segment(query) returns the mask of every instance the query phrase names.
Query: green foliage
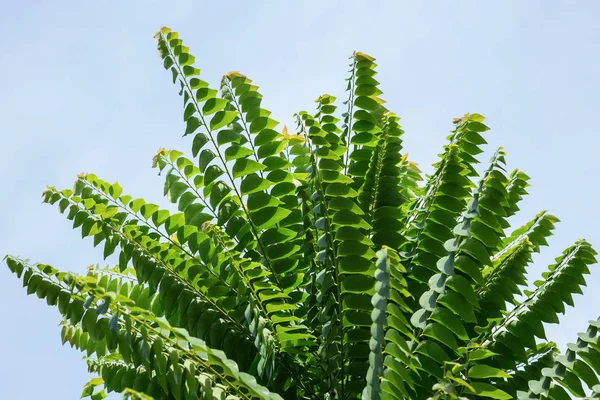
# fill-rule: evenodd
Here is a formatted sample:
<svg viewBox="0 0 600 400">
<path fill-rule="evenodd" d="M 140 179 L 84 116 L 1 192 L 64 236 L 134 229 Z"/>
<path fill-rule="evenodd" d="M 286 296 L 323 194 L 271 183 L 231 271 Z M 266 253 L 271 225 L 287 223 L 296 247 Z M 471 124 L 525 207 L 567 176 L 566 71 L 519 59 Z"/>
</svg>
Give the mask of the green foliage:
<svg viewBox="0 0 600 400">
<path fill-rule="evenodd" d="M 530 178 L 521 171 L 506 173 L 504 150 L 497 150 L 481 176 L 476 168 L 488 128 L 479 113 L 455 118 L 453 129 L 431 175 L 423 178 L 419 169 L 403 153 L 399 118 L 384 107 L 373 58 L 360 52 L 352 55 L 345 108 L 339 117 L 335 96 L 320 95 L 315 112 L 296 113 L 297 131 L 289 134 L 262 106 L 262 96 L 252 80 L 235 71 L 224 76 L 218 91 L 201 79 L 194 58 L 176 33 L 165 27 L 155 35 L 161 57 L 184 99 L 184 136 L 191 136 L 191 158 L 176 150 L 160 150 L 152 162 L 165 179 L 164 194 L 173 206 L 168 209 L 124 193 L 122 187 L 91 174 L 79 175 L 72 191 L 47 187 L 43 202 L 56 205 L 85 237 L 92 237 L 94 246 L 103 245 L 104 257 L 116 260 L 113 267 L 90 266 L 82 276 L 7 255 L 5 264 L 22 280 L 28 294 L 34 293 L 63 314 L 61 340 L 86 354 L 89 371 L 98 375 L 84 386 L 82 398 L 103 399 L 107 392 L 119 392 L 130 399 L 463 399 L 479 397 L 495 399 L 556 399 L 600 397 L 600 321 L 593 321 L 562 356 L 545 335 L 545 323 L 556 323 L 584 282 L 597 253 L 583 239 L 566 249 L 529 289 L 527 269 L 559 220 L 545 211 L 523 226 L 511 231 L 509 220 L 518 210 Z"/>
</svg>

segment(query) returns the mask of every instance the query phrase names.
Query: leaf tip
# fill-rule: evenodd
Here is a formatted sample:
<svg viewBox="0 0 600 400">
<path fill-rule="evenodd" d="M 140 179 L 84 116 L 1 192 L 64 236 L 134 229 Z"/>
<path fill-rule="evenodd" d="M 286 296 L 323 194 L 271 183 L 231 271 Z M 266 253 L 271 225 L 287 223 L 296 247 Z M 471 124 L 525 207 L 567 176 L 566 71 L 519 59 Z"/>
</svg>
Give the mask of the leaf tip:
<svg viewBox="0 0 600 400">
<path fill-rule="evenodd" d="M 166 149 L 163 147 L 161 147 L 154 156 L 152 160 L 152 168 L 156 168 L 157 167 L 159 158 L 166 153 Z"/>
<path fill-rule="evenodd" d="M 225 75 L 227 79 L 231 80 L 230 81 L 236 78 L 241 78 L 246 77 L 238 71 L 230 71 Z"/>
<path fill-rule="evenodd" d="M 366 60 L 371 62 L 375 61 L 375 58 L 369 55 L 359 51 L 355 51 L 353 55 L 353 59 L 354 57 L 357 61 Z"/>
</svg>

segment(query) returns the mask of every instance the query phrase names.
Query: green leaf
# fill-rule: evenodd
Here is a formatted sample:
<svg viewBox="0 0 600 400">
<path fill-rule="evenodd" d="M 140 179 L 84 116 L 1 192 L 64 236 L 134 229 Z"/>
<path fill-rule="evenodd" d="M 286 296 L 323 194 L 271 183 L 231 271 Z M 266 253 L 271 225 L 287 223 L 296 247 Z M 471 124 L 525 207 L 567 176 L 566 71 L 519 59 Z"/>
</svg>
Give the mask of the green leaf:
<svg viewBox="0 0 600 400">
<path fill-rule="evenodd" d="M 186 121 L 191 117 L 194 115 L 197 110 L 195 105 L 193 102 L 189 102 L 184 111 L 184 115 L 183 117 L 184 121 Z"/>
<path fill-rule="evenodd" d="M 485 247 L 480 241 L 475 239 L 470 238 L 463 241 L 460 246 L 460 250 L 468 254 L 479 262 L 484 265 L 490 265 L 491 263 L 490 255 Z"/>
<path fill-rule="evenodd" d="M 88 333 L 93 339 L 96 338 L 96 329 L 97 315 L 96 310 L 92 308 L 88 308 L 84 313 L 81 322 L 83 331 Z"/>
<path fill-rule="evenodd" d="M 159 209 L 158 205 L 150 203 L 146 203 L 141 206 L 140 211 L 143 217 L 147 220 Z"/>
<path fill-rule="evenodd" d="M 231 188 L 222 182 L 217 182 L 211 187 L 210 194 L 210 204 L 213 209 L 217 207 L 226 197 L 230 192 Z"/>
<path fill-rule="evenodd" d="M 226 161 L 229 161 L 247 157 L 247 156 L 252 155 L 252 150 L 246 147 L 237 145 L 232 145 L 225 150 L 225 157 Z"/>
<path fill-rule="evenodd" d="M 255 173 L 253 173 L 244 177 L 240 185 L 240 189 L 242 194 L 250 194 L 265 190 L 272 186 L 271 182 L 267 180 L 262 178 Z"/>
<path fill-rule="evenodd" d="M 288 141 L 277 141 L 267 144 L 263 145 L 258 148 L 257 155 L 259 159 L 263 159 L 270 156 L 281 154 L 287 146 Z"/>
<path fill-rule="evenodd" d="M 350 185 L 339 183 L 332 183 L 327 186 L 325 195 L 333 197 L 343 197 L 350 198 L 357 197 L 358 193 L 349 186 Z"/>
<path fill-rule="evenodd" d="M 245 176 L 253 173 L 259 171 L 264 170 L 266 167 L 262 164 L 250 159 L 244 159 L 240 159 L 236 160 L 232 169 L 233 178 L 237 178 Z"/>
<path fill-rule="evenodd" d="M 476 318 L 474 313 L 473 308 L 468 302 L 462 295 L 457 293 L 450 289 L 449 289 L 438 298 L 438 303 L 445 305 L 449 309 L 463 319 L 468 322 L 476 322 Z"/>
<path fill-rule="evenodd" d="M 243 136 L 238 133 L 228 129 L 224 129 L 224 130 L 219 131 L 217 135 L 217 144 L 220 146 L 227 143 L 238 143 L 242 142 Z"/>
<path fill-rule="evenodd" d="M 508 400 L 513 398 L 512 396 L 505 392 L 487 383 L 479 382 L 471 382 L 470 385 L 475 389 L 474 394 L 479 396 L 484 397 L 501 400 Z"/>
<path fill-rule="evenodd" d="M 254 139 L 254 145 L 257 146 L 261 146 L 265 144 L 270 143 L 276 138 L 282 135 L 278 132 L 272 129 L 264 129 L 259 132 Z"/>
<path fill-rule="evenodd" d="M 202 125 L 200 121 L 197 117 L 191 117 L 187 119 L 186 124 L 186 129 L 184 135 L 185 136 L 186 136 L 195 132 Z"/>
<path fill-rule="evenodd" d="M 430 324 L 424 329 L 423 334 L 432 338 L 442 343 L 451 349 L 456 351 L 458 349 L 458 345 L 455 338 L 453 333 L 447 328 L 440 324 L 433 323 Z"/>
<path fill-rule="evenodd" d="M 489 128 L 484 124 L 482 122 L 474 121 L 473 122 L 469 122 L 466 127 L 468 130 L 476 132 L 484 132 L 490 129 Z"/>
<path fill-rule="evenodd" d="M 194 138 L 192 146 L 192 153 L 194 157 L 196 157 L 198 153 L 209 140 L 209 138 L 203 133 L 199 133 L 194 136 Z"/>
<path fill-rule="evenodd" d="M 219 98 L 212 98 L 207 100 L 204 104 L 202 108 L 203 114 L 206 116 L 210 115 L 222 110 L 227 106 L 228 102 L 227 100 Z"/>
<path fill-rule="evenodd" d="M 482 364 L 478 364 L 470 368 L 468 372 L 468 377 L 476 379 L 495 378 L 510 378 L 511 376 L 503 370 L 497 368 Z"/>
<path fill-rule="evenodd" d="M 162 225 L 169 217 L 170 213 L 166 210 L 159 210 L 152 214 L 152 219 L 155 225 L 158 226 Z"/>
<path fill-rule="evenodd" d="M 250 212 L 250 218 L 253 224 L 259 229 L 267 229 L 273 226 L 288 216 L 292 211 L 283 208 L 275 207 L 266 207 L 254 212 Z"/>
<path fill-rule="evenodd" d="M 255 134 L 265 129 L 272 129 L 276 127 L 278 123 L 278 122 L 267 117 L 261 117 L 254 119 L 250 125 L 249 129 L 251 133 Z"/>
<path fill-rule="evenodd" d="M 209 149 L 205 149 L 200 153 L 199 162 L 199 168 L 202 173 L 205 173 L 206 169 L 211 161 L 217 156 L 215 155 L 213 151 Z"/>
<path fill-rule="evenodd" d="M 178 229 L 184 225 L 185 221 L 184 213 L 177 213 L 172 215 L 166 220 L 165 227 L 166 232 L 170 235 L 174 234 Z"/>
<path fill-rule="evenodd" d="M 415 352 L 423 354 L 427 356 L 433 360 L 435 360 L 441 363 L 445 360 L 449 360 L 450 358 L 446 352 L 435 342 L 430 340 L 420 342 L 415 351 Z"/>
<path fill-rule="evenodd" d="M 485 359 L 494 356 L 498 355 L 498 354 L 486 349 L 482 348 L 479 348 L 474 350 L 469 353 L 469 359 L 473 361 L 476 361 Z"/>
<path fill-rule="evenodd" d="M 194 67 L 189 65 L 184 65 L 182 69 L 183 69 L 183 75 L 186 77 L 199 76 L 200 74 L 200 69 Z"/>
<path fill-rule="evenodd" d="M 185 209 L 184 214 L 185 224 L 198 227 L 202 226 L 203 222 L 209 221 L 213 218 L 211 215 L 203 212 L 204 206 L 200 204 L 191 204 Z M 219 184 L 215 184 L 211 193 L 211 204 L 212 202 L 212 194 L 221 194 Z"/>
<path fill-rule="evenodd" d="M 258 210 L 262 208 L 272 206 L 270 207 L 275 207 L 281 204 L 282 202 L 276 198 L 268 194 L 263 192 L 258 192 L 260 193 L 255 193 L 248 196 L 247 204 L 250 211 Z"/>
<path fill-rule="evenodd" d="M 229 124 L 234 121 L 237 117 L 238 113 L 235 111 L 226 111 L 218 111 L 212 118 L 210 122 L 210 126 L 211 130 L 217 130 Z"/>
<path fill-rule="evenodd" d="M 446 283 L 447 287 L 452 288 L 455 292 L 459 293 L 469 301 L 473 306 L 478 307 L 478 300 L 476 295 L 471 285 L 467 279 L 459 275 L 455 275 L 450 277 Z"/>
<path fill-rule="evenodd" d="M 198 102 L 202 102 L 210 99 L 215 97 L 217 95 L 217 91 L 213 89 L 206 87 L 200 87 L 196 92 L 196 98 Z"/>
<path fill-rule="evenodd" d="M 373 111 L 378 109 L 381 108 L 381 104 L 372 98 L 371 97 L 363 96 L 358 96 L 354 102 L 354 105 L 358 107 L 369 111 Z"/>
<path fill-rule="evenodd" d="M 217 165 L 211 165 L 206 169 L 204 177 L 204 183 L 207 187 L 213 182 L 221 176 L 225 172 Z"/>
<path fill-rule="evenodd" d="M 466 330 L 461 320 L 458 316 L 447 309 L 442 307 L 437 307 L 431 316 L 431 319 L 438 322 L 447 328 L 455 334 L 459 339 L 464 340 L 469 340 Z"/>
</svg>

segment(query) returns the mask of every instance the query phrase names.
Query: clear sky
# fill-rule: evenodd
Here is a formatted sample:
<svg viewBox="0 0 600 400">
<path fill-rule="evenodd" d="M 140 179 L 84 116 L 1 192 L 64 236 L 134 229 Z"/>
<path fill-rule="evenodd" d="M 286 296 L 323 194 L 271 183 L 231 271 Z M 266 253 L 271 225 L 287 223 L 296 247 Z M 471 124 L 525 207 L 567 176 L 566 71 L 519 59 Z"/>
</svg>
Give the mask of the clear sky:
<svg viewBox="0 0 600 400">
<path fill-rule="evenodd" d="M 223 73 L 239 69 L 261 86 L 265 106 L 290 127 L 293 112 L 314 107 L 313 99 L 325 92 L 343 97 L 348 60 L 354 49 L 376 56 L 387 106 L 403 119 L 405 149 L 427 171 L 442 147 L 453 118 L 472 111 L 484 114 L 490 127 L 487 160 L 497 145 L 505 146 L 510 168 L 519 167 L 531 176 L 533 185 L 514 224 L 526 221 L 545 208 L 563 220 L 531 270 L 536 278 L 549 262 L 576 239 L 584 236 L 600 248 L 600 218 L 594 208 L 600 193 L 597 119 L 600 108 L 600 2 L 594 1 L 324 1 L 79 1 L 1 0 L 0 21 L 4 33 L 0 45 L 0 171 L 2 191 L 0 198 L 0 252 L 24 256 L 63 269 L 82 272 L 91 263 L 102 262 L 101 249 L 94 249 L 53 206 L 39 204 L 45 184 L 70 188 L 78 172 L 92 172 L 109 181 L 119 181 L 129 194 L 160 201 L 163 182 L 150 167 L 152 157 L 160 146 L 188 151 L 190 143 L 183 135 L 181 100 L 154 48 L 153 33 L 163 24 L 178 30 L 196 58 L 204 79 L 217 85 Z M 59 313 L 35 297 L 27 296 L 19 281 L 2 265 L 0 269 L 0 302 L 2 306 L 0 399 L 77 399 L 88 377 L 80 352 L 60 346 Z M 576 296 L 577 310 L 569 309 L 560 326 L 550 326 L 548 335 L 563 346 L 600 314 L 599 270 L 582 296 Z"/>
</svg>

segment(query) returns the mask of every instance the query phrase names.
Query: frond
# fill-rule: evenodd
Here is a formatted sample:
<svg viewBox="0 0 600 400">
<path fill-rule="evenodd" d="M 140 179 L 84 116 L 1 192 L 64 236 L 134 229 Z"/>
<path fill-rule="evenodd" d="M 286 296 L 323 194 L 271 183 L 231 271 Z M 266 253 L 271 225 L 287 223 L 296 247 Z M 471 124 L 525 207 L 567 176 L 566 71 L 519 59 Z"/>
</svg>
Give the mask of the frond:
<svg viewBox="0 0 600 400">
<path fill-rule="evenodd" d="M 169 399 L 173 397 L 163 391 L 161 387 L 148 373 L 142 366 L 136 368 L 121 361 L 115 360 L 106 361 L 103 359 L 87 359 L 88 372 L 100 375 L 102 378 L 95 378 L 89 383 L 94 383 L 98 386 L 102 386 L 109 392 L 123 393 L 123 396 L 129 395 L 131 399 L 148 400 Z M 84 388 L 84 392 L 88 391 L 94 387 L 88 383 Z M 100 384 L 93 381 L 100 380 Z M 90 397 L 95 400 L 93 396 Z"/>
<path fill-rule="evenodd" d="M 400 136 L 404 133 L 398 123 L 399 118 L 392 114 L 386 114 L 383 119 L 383 130 L 379 135 L 379 140 L 373 152 L 369 169 L 365 175 L 364 182 L 359 195 L 359 202 L 366 216 L 366 221 L 373 226 L 373 230 L 369 233 L 376 247 L 387 246 L 397 249 L 407 242 L 401 233 L 403 227 L 401 221 L 405 220 L 406 211 L 403 206 L 412 198 L 406 196 L 408 188 L 402 188 L 401 183 L 402 172 L 400 168 L 403 158 L 400 153 L 402 148 Z"/>
<path fill-rule="evenodd" d="M 275 183 L 260 176 L 269 166 L 249 158 L 254 153 L 241 150 L 243 145 L 249 141 L 244 136 L 239 114 L 226 98 L 217 98 L 217 90 L 209 88 L 209 84 L 191 76 L 199 75 L 199 70 L 189 66 L 195 59 L 181 43 L 174 31 L 164 35 L 159 35 L 158 44 L 162 56 L 174 75 L 174 80 L 179 80 L 185 105 L 184 118 L 187 124 L 186 134 L 195 134 L 193 149 L 194 154 L 199 154 L 200 171 L 204 174 L 204 198 L 209 197 L 211 204 L 232 236 L 236 237 L 241 244 L 253 246 L 248 251 L 258 251 L 265 259 L 267 266 L 273 273 L 274 282 L 278 287 L 282 287 L 272 261 L 264 246 L 261 233 L 266 230 L 274 227 L 290 214 L 289 210 L 278 207 L 279 202 L 273 198 L 274 205 L 270 206 L 252 207 L 255 203 L 250 201 L 250 197 L 260 197 L 259 205 L 271 204 L 271 196 L 267 191 L 275 186 Z M 257 118 L 249 127 L 251 133 L 256 135 L 266 130 L 272 134 L 268 140 L 274 140 L 280 134 L 273 130 L 279 122 L 269 118 L 268 114 Z M 278 185 L 284 193 L 293 192 L 295 185 Z M 223 146 L 233 150 L 225 154 Z M 205 132 L 195 133 L 202 128 Z M 243 201 L 248 196 L 248 202 Z"/>
<path fill-rule="evenodd" d="M 503 244 L 503 249 L 496 254 L 494 258 L 499 258 L 507 251 L 524 238 L 527 236 L 533 245 L 536 252 L 539 252 L 541 246 L 547 246 L 548 244 L 546 238 L 550 236 L 555 228 L 555 224 L 560 221 L 557 217 L 550 215 L 544 211 L 538 214 L 537 214 L 535 218 L 522 226 L 514 230 L 511 235 L 504 239 Z"/>
<path fill-rule="evenodd" d="M 519 210 L 518 204 L 525 194 L 526 195 L 528 193 L 526 189 L 529 185 L 530 176 L 529 178 L 524 172 L 517 170 L 512 171 L 509 177 L 509 182 L 506 188 L 507 188 L 509 202 L 508 207 L 505 208 L 508 217 L 516 214 Z"/>
<path fill-rule="evenodd" d="M 372 322 L 369 343 L 370 352 L 369 359 L 369 367 L 366 377 L 367 383 L 361 397 L 367 399 L 379 399 L 385 396 L 409 397 L 405 384 L 412 386 L 412 379 L 406 372 L 405 366 L 409 365 L 408 356 L 409 351 L 407 341 L 399 332 L 407 332 L 410 328 L 410 324 L 403 315 L 406 310 L 406 306 L 402 298 L 409 295 L 406 289 L 405 271 L 399 261 L 399 257 L 394 250 L 388 247 L 383 247 L 377 254 L 375 277 L 377 281 L 371 303 L 374 307 L 371 316 Z M 399 307 L 403 308 L 402 312 Z"/>
<path fill-rule="evenodd" d="M 547 368 L 551 368 L 554 364 L 556 356 L 560 353 L 555 343 L 551 342 L 538 344 L 536 349 L 528 349 L 527 354 L 527 360 L 519 364 L 515 370 L 509 372 L 511 378 L 503 380 L 505 382 L 498 382 L 498 387 L 512 396 L 516 398 L 519 388 L 527 387 L 530 380 L 535 380 L 542 376 L 542 371 Z"/>
<path fill-rule="evenodd" d="M 258 172 L 262 178 L 265 173 L 265 182 L 270 182 L 271 188 L 249 194 L 245 206 L 252 215 L 281 215 L 265 229 L 259 230 L 258 241 L 263 250 L 257 249 L 265 258 L 286 292 L 290 293 L 294 301 L 300 301 L 302 294 L 299 290 L 304 278 L 304 273 L 309 266 L 304 258 L 300 257 L 298 250 L 304 234 L 303 216 L 298 206 L 297 189 L 305 182 L 306 173 L 287 171 L 292 165 L 286 155 L 289 147 L 302 143 L 302 139 L 283 132 L 274 131 L 277 122 L 269 118 L 271 112 L 261 107 L 262 96 L 250 79 L 239 73 L 229 73 L 222 79 L 222 92 L 233 108 L 239 112 L 242 134 L 248 146 L 243 146 L 233 143 L 229 144 L 225 152 L 231 154 L 231 160 L 249 160 L 264 165 L 265 169 Z"/>
<path fill-rule="evenodd" d="M 255 262 L 263 263 L 270 272 L 267 278 L 274 289 L 286 295 L 278 299 L 287 305 L 277 310 L 286 316 L 273 323 L 281 328 L 284 334 L 302 334 L 304 338 L 298 345 L 303 349 L 311 336 L 303 325 L 299 324 L 294 312 L 298 308 L 295 304 L 302 300 L 304 294 L 300 289 L 304 276 L 302 271 L 308 267 L 298 265 L 305 260 L 297 256 L 302 236 L 302 212 L 297 208 L 296 183 L 304 177 L 289 172 L 284 169 L 290 163 L 277 154 L 287 147 L 288 139 L 281 133 L 276 131 L 277 121 L 269 117 L 270 112 L 261 108 L 261 96 L 249 79 L 238 73 L 227 74 L 222 84 L 223 98 L 217 97 L 217 91 L 209 88 L 208 84 L 185 73 L 185 68 L 193 58 L 171 32 L 165 35 L 159 35 L 159 48 L 165 60 L 172 59 L 174 75 L 179 80 L 186 105 L 184 115 L 188 122 L 186 133 L 194 133 L 201 127 L 207 133 L 196 133 L 194 141 L 201 143 L 192 149 L 199 154 L 200 171 L 204 174 L 204 197 L 210 196 L 210 203 L 216 210 L 219 224 L 225 228 L 225 232 L 239 241 L 236 249 Z M 189 121 L 197 121 L 192 123 L 193 129 L 189 130 Z M 182 58 L 174 59 L 181 53 L 186 55 Z"/>
<path fill-rule="evenodd" d="M 405 209 L 405 213 L 408 213 L 409 208 L 423 192 L 420 182 L 423 181 L 422 172 L 418 167 L 416 163 L 408 159 L 408 154 L 405 154 L 398 165 L 400 174 L 400 190 L 404 198 L 410 199 L 411 200 L 403 204 L 403 208 Z"/>
<path fill-rule="evenodd" d="M 172 327 L 167 321 L 156 316 L 152 311 L 136 306 L 136 301 L 118 293 L 105 290 L 92 276 L 81 277 L 60 272 L 47 265 L 34 266 L 14 257 L 8 257 L 6 261 L 11 271 L 22 278 L 28 293 L 35 293 L 41 298 L 50 298 L 51 303 L 57 301 L 59 310 L 71 325 L 78 325 L 96 345 L 94 353 L 101 357 L 105 354 L 119 354 L 125 363 L 132 364 L 136 367 L 143 366 L 148 371 L 153 371 L 158 375 L 156 378 L 166 392 L 165 385 L 160 381 L 167 380 L 170 373 L 177 375 L 175 381 L 179 385 L 182 381 L 184 364 L 188 361 L 224 385 L 231 393 L 247 399 L 256 398 L 267 398 L 280 399 L 280 396 L 271 393 L 264 387 L 259 385 L 252 376 L 239 371 L 237 364 L 226 357 L 222 351 L 211 349 L 201 340 L 190 336 L 186 330 Z"/>
<path fill-rule="evenodd" d="M 361 52 L 355 52 L 352 57 L 351 76 L 348 81 L 348 110 L 344 117 L 343 131 L 341 137 L 343 144 L 347 147 L 342 162 L 344 166 L 344 171 L 353 181 L 351 187 L 356 191 L 362 186 L 383 128 L 384 113 L 387 111 L 383 105 L 384 101 L 379 97 L 382 93 L 378 87 L 379 82 L 374 79 L 376 66 L 374 58 Z"/>
<path fill-rule="evenodd" d="M 119 263 L 120 270 L 124 272 L 131 262 L 136 273 L 135 277 L 142 284 L 147 284 L 146 291 L 150 294 L 158 292 L 162 298 L 169 300 L 165 316 L 178 325 L 189 330 L 216 347 L 221 349 L 221 344 L 213 343 L 207 333 L 211 330 L 227 331 L 232 328 L 240 346 L 253 347 L 254 338 L 244 322 L 244 311 L 249 303 L 244 286 L 235 283 L 234 270 L 229 271 L 228 277 L 224 278 L 221 272 L 227 266 L 217 257 L 212 256 L 209 236 L 185 224 L 177 229 L 179 241 L 175 242 L 168 234 L 176 233 L 165 228 L 166 232 L 158 231 L 159 227 L 168 225 L 171 218 L 168 212 L 140 199 L 132 200 L 130 196 L 122 195 L 111 197 L 102 190 L 113 186 L 93 176 L 78 179 L 78 196 L 67 191 L 47 190 L 45 200 L 52 204 L 58 202 L 62 211 L 70 210 L 67 218 L 74 220 L 74 226 L 80 225 L 84 234 L 87 226 L 92 226 L 85 235 L 106 237 L 106 243 L 113 243 L 120 248 Z M 249 368 L 255 352 L 246 353 L 230 347 L 227 352 L 233 357 L 242 356 L 251 358 L 242 364 L 244 369 Z M 183 244 L 188 244 L 190 248 L 182 248 Z M 118 216 L 117 210 L 126 215 Z M 201 321 L 203 326 L 197 325 Z"/>
<path fill-rule="evenodd" d="M 493 257 L 491 266 L 483 270 L 484 280 L 484 285 L 477 290 L 477 297 L 479 298 L 480 310 L 478 314 L 478 322 L 480 326 L 486 326 L 488 318 L 499 318 L 506 309 L 506 304 L 515 304 L 517 296 L 523 295 L 520 287 L 527 285 L 526 272 L 527 267 L 531 262 L 533 253 L 539 251 L 540 246 L 547 242 L 545 238 L 551 235 L 555 223 L 559 220 L 543 211 L 523 227 L 526 229 L 518 229 L 509 238 L 504 248 Z"/>
<path fill-rule="evenodd" d="M 307 136 L 312 155 L 312 179 L 315 191 L 311 197 L 315 203 L 315 226 L 318 231 L 317 247 L 322 248 L 315 257 L 322 268 L 316 278 L 322 310 L 321 352 L 323 359 L 330 360 L 333 370 L 340 370 L 341 376 L 337 378 L 341 381 L 339 392 L 360 393 L 364 385 L 364 376 L 368 366 L 366 358 L 368 347 L 360 338 L 368 337 L 371 323 L 370 312 L 370 298 L 374 289 L 374 258 L 373 243 L 364 233 L 372 227 L 364 220 L 364 213 L 358 205 L 358 192 L 352 188 L 353 179 L 343 173 L 343 155 L 346 149 L 330 116 L 335 110 L 333 96 L 324 95 L 318 98 L 318 120 L 304 112 L 298 114 L 300 125 Z M 338 346 L 344 356 L 334 360 L 326 355 Z"/>
<path fill-rule="evenodd" d="M 415 354 L 409 349 L 409 343 L 416 341 L 413 328 L 406 315 L 411 315 L 412 311 L 407 304 L 406 299 L 411 297 L 408 288 L 406 277 L 406 270 L 400 262 L 400 258 L 394 250 L 384 247 L 381 251 L 385 250 L 385 254 L 380 253 L 378 271 L 382 268 L 389 269 L 389 299 L 387 303 L 387 328 L 385 333 L 384 368 L 381 384 L 382 397 L 393 395 L 398 397 L 410 398 L 415 389 L 415 385 L 412 374 L 417 372 L 415 365 Z M 386 277 L 380 272 L 376 272 L 383 281 Z"/>
<path fill-rule="evenodd" d="M 205 222 L 219 219 L 213 201 L 211 205 L 210 196 L 206 196 L 201 192 L 204 186 L 204 176 L 197 166 L 180 152 L 176 150 L 164 150 L 155 157 L 156 161 L 155 165 L 161 174 L 166 169 L 168 169 L 165 175 L 164 194 L 171 203 L 177 204 L 179 211 L 184 213 L 184 218 L 187 225 L 201 226 Z"/>
<path fill-rule="evenodd" d="M 474 185 L 470 178 L 476 175 L 472 166 L 473 154 L 480 154 L 479 144 L 485 143 L 479 133 L 489 129 L 482 123 L 483 117 L 475 114 L 465 118 L 455 129 L 449 138 L 450 144 L 445 147 L 445 151 L 441 156 L 441 160 L 435 165 L 436 170 L 427 182 L 424 195 L 417 200 L 410 211 L 404 231 L 404 236 L 408 239 L 408 243 L 403 249 L 402 256 L 408 259 L 405 264 L 410 274 L 410 291 L 415 296 L 420 296 L 427 288 L 427 282 L 437 271 L 435 266 L 439 259 L 447 255 L 443 244 L 448 240 L 453 238 L 452 228 L 467 205 L 467 200 Z M 473 267 L 463 273 L 477 275 Z M 464 265 L 465 270 L 470 265 Z"/>
<path fill-rule="evenodd" d="M 370 352 L 369 359 L 369 368 L 367 372 L 366 379 L 367 383 L 362 394 L 362 398 L 377 400 L 381 399 L 380 377 L 383 376 L 384 366 L 383 350 L 385 346 L 385 335 L 384 330 L 387 323 L 387 319 L 386 315 L 388 302 L 390 295 L 391 262 L 388 257 L 388 248 L 383 248 L 377 254 L 378 258 L 376 263 L 377 269 L 375 273 L 376 287 L 371 303 L 373 304 L 371 334 L 369 341 Z"/>
<path fill-rule="evenodd" d="M 502 240 L 505 235 L 504 229 L 509 226 L 506 220 L 507 215 L 504 209 L 509 208 L 509 197 L 507 189 L 508 184 L 508 178 L 503 174 L 505 153 L 501 147 L 495 153 L 490 161 L 490 165 L 482 178 L 481 186 L 482 184 L 481 194 L 479 200 L 479 214 L 471 226 L 471 230 L 474 237 L 484 246 L 488 253 L 493 254 L 502 247 Z"/>
<path fill-rule="evenodd" d="M 480 337 L 490 344 L 492 350 L 501 355 L 494 360 L 499 365 L 508 368 L 514 368 L 516 363 L 526 360 L 525 348 L 536 349 L 535 337 L 543 339 L 545 335 L 543 323 L 558 323 L 558 313 L 564 313 L 566 304 L 573 306 L 572 294 L 581 292 L 580 286 L 585 285 L 584 275 L 591 273 L 587 266 L 596 262 L 595 252 L 587 242 L 579 240 L 572 246 L 566 249 L 553 265 L 549 266 L 548 271 L 542 274 L 544 279 L 535 282 L 536 289 L 532 291 L 525 291 L 527 298 L 516 306 L 500 320 L 494 320 Z"/>
<path fill-rule="evenodd" d="M 586 332 L 579 333 L 577 343 L 569 343 L 565 354 L 557 356 L 552 366 L 542 369 L 541 374 L 538 379 L 533 379 L 528 382 L 528 390 L 517 391 L 517 399 L 535 399 L 550 398 L 555 399 L 582 398 L 589 398 L 587 393 L 592 392 L 592 399 L 600 395 L 600 353 L 598 349 L 598 328 L 600 328 L 600 320 L 590 321 Z"/>
</svg>

